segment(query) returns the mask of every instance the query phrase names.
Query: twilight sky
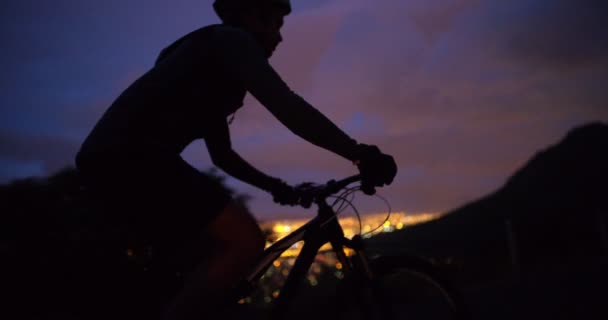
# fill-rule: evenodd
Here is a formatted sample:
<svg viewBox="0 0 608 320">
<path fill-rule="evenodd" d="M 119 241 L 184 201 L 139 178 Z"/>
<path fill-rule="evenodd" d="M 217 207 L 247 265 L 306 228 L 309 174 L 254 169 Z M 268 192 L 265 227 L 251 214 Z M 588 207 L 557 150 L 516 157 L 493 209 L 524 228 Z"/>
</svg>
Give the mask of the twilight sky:
<svg viewBox="0 0 608 320">
<path fill-rule="evenodd" d="M 271 61 L 287 83 L 298 93 L 360 142 L 375 144 L 395 156 L 400 170 L 394 184 L 380 191 L 394 209 L 412 212 L 449 210 L 493 191 L 540 149 L 545 148 L 561 139 L 569 129 L 590 121 L 608 121 L 608 1 L 599 0 L 292 0 L 294 11 L 285 24 L 282 44 Z M 54 1 L 3 0 L 0 13 L 0 183 L 23 177 L 47 175 L 73 163 L 73 155 L 98 118 L 124 88 L 151 67 L 159 51 L 180 36 L 199 27 L 218 22 L 211 8 L 212 0 L 58 0 Z M 231 127 L 235 150 L 259 169 L 294 184 L 306 180 L 321 182 L 357 172 L 349 162 L 296 138 L 250 96 L 244 108 L 238 111 Z M 269 196 L 231 178 L 227 182 L 237 190 L 254 196 L 250 206 L 258 218 L 300 215 L 304 210 L 276 206 Z M 195 142 L 184 153 L 184 158 L 200 169 L 212 166 L 202 142 Z M 363 211 L 384 211 L 383 201 L 361 195 L 355 203 Z"/>
</svg>

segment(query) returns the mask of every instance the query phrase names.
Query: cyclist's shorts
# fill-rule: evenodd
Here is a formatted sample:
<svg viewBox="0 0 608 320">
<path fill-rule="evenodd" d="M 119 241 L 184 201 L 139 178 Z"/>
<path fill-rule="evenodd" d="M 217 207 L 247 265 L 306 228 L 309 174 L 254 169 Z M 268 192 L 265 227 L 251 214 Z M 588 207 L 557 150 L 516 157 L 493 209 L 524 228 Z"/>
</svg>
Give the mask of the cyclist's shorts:
<svg viewBox="0 0 608 320">
<path fill-rule="evenodd" d="M 181 280 L 174 277 L 191 270 L 196 266 L 209 248 L 200 247 L 201 239 L 205 239 L 203 232 L 205 228 L 231 200 L 231 192 L 221 184 L 218 178 L 201 172 L 191 166 L 179 157 L 158 158 L 122 155 L 109 157 L 78 157 L 76 162 L 80 177 L 94 214 L 106 231 L 104 250 L 109 250 L 107 260 L 115 261 L 107 268 L 116 268 L 115 272 L 131 272 L 126 277 L 132 288 L 128 290 L 122 289 L 117 290 L 139 296 L 143 294 L 159 295 L 146 288 L 152 285 L 166 295 L 178 289 Z M 112 284 L 113 279 L 106 279 L 101 286 L 126 288 L 124 283 L 119 286 Z M 96 277 L 104 276 L 98 272 Z M 136 279 L 142 279 L 139 285 Z M 193 248 L 194 243 L 199 247 Z M 116 297 L 117 302 L 122 300 Z"/>
<path fill-rule="evenodd" d="M 77 166 L 84 185 L 94 205 L 102 209 L 101 215 L 112 224 L 124 230 L 127 237 L 137 245 L 152 245 L 162 248 L 173 245 L 178 246 L 200 236 L 205 227 L 212 221 L 231 200 L 231 192 L 219 182 L 218 178 L 201 172 L 191 166 L 178 156 L 161 158 L 157 157 L 124 156 L 119 157 L 97 157 L 90 159 L 81 156 L 77 158 Z"/>
</svg>

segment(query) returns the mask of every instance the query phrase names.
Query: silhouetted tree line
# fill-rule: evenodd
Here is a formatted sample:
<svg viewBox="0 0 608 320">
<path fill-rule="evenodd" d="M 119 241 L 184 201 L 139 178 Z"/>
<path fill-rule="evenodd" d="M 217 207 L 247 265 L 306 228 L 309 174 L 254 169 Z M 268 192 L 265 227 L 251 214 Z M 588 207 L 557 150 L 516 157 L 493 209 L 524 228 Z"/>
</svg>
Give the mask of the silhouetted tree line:
<svg viewBox="0 0 608 320">
<path fill-rule="evenodd" d="M 91 279 L 91 287 L 96 277 L 113 278 L 118 280 L 132 275 L 116 267 L 117 256 L 112 253 L 121 252 L 127 257 L 129 253 L 117 248 L 119 244 L 111 237 L 124 226 L 117 225 L 116 221 L 105 219 L 102 210 L 93 206 L 86 189 L 82 187 L 76 169 L 66 168 L 46 178 L 31 178 L 19 180 L 0 186 L 0 253 L 1 257 L 0 274 L 1 285 L 6 304 L 9 308 L 4 311 L 13 309 L 22 317 L 29 312 L 31 317 L 52 318 L 56 315 L 65 316 L 65 310 L 83 302 L 78 300 L 80 295 L 87 290 L 87 279 Z M 248 197 L 228 188 L 237 200 L 246 205 Z M 224 179 L 214 171 L 206 171 L 208 175 L 223 184 Z"/>
</svg>

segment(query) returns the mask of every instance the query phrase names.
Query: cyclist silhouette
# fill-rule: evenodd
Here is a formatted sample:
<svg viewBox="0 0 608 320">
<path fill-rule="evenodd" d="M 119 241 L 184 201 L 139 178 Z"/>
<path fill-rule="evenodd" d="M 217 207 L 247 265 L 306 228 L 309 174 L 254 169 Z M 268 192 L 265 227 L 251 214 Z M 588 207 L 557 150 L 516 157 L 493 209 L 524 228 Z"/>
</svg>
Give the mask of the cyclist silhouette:
<svg viewBox="0 0 608 320">
<path fill-rule="evenodd" d="M 218 183 L 192 167 L 179 156 L 193 140 L 204 139 L 212 162 L 229 175 L 269 192 L 275 201 L 284 205 L 298 205 L 298 190 L 279 179 L 260 172 L 240 157 L 231 147 L 228 117 L 242 106 L 245 93 L 249 92 L 292 132 L 313 144 L 330 151 L 356 164 L 367 186 L 383 186 L 391 183 L 397 170 L 394 160 L 374 146 L 357 143 L 317 110 L 296 94 L 283 81 L 267 61 L 282 39 L 280 31 L 284 17 L 291 12 L 290 0 L 216 0 L 213 6 L 222 23 L 201 28 L 188 34 L 162 50 L 154 66 L 125 90 L 111 105 L 89 134 L 76 157 L 76 164 L 86 186 L 113 212 L 120 209 L 120 219 L 128 222 L 131 242 L 143 245 L 152 243 L 168 256 L 189 245 L 205 252 L 205 258 L 190 269 L 183 286 L 165 313 L 166 319 L 198 319 L 206 311 L 201 306 L 201 301 L 211 304 L 221 301 L 264 248 L 265 239 L 252 214 L 234 202 L 229 193 Z"/>
</svg>

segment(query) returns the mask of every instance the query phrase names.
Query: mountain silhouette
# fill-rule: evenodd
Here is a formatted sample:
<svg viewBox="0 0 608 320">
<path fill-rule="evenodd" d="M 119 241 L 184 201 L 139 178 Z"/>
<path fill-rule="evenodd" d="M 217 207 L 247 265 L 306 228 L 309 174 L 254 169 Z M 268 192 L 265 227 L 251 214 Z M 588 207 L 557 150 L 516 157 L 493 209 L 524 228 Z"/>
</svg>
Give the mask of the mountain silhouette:
<svg viewBox="0 0 608 320">
<path fill-rule="evenodd" d="M 451 266 L 463 281 L 482 282 L 515 271 L 530 272 L 560 264 L 574 263 L 608 254 L 607 226 L 608 218 L 608 125 L 601 123 L 591 123 L 573 129 L 560 142 L 537 153 L 498 190 L 478 200 L 446 213 L 442 218 L 389 234 L 383 234 L 370 240 L 371 248 L 382 248 L 386 252 L 407 252 L 424 256 Z"/>
</svg>

